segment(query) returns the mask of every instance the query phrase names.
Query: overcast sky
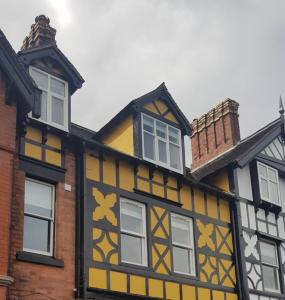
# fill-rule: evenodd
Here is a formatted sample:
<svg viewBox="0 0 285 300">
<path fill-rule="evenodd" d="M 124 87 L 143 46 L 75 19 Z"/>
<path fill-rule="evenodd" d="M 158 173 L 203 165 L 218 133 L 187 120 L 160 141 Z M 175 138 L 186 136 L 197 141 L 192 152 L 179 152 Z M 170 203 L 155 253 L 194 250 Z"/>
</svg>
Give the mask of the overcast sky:
<svg viewBox="0 0 285 300">
<path fill-rule="evenodd" d="M 72 100 L 72 121 L 97 131 L 102 126 L 131 100 L 157 87 L 161 82 L 165 82 L 171 94 L 190 121 L 206 112 L 224 99 L 231 98 L 240 103 L 240 122 L 242 137 L 246 136 L 272 120 L 278 116 L 278 98 L 281 93 L 285 100 L 285 0 L 279 0 L 226 0 L 222 1 L 184 0 L 53 0 L 1 0 L 0 9 L 0 25 L 15 50 L 19 49 L 24 38 L 28 33 L 35 17 L 40 14 L 45 14 L 50 18 L 52 26 L 57 29 L 57 44 L 84 77 L 85 83 L 81 90 L 77 91 Z"/>
</svg>

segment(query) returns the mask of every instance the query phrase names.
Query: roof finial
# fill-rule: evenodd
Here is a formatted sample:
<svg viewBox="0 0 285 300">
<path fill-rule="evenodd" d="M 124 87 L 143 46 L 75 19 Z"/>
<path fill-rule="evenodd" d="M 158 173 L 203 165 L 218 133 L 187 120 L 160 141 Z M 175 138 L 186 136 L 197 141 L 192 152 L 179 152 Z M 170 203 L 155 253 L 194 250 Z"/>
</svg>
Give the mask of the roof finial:
<svg viewBox="0 0 285 300">
<path fill-rule="evenodd" d="M 284 109 L 283 101 L 281 96 L 280 94 L 279 105 L 279 111 L 280 115 L 284 115 L 285 110 Z"/>
</svg>

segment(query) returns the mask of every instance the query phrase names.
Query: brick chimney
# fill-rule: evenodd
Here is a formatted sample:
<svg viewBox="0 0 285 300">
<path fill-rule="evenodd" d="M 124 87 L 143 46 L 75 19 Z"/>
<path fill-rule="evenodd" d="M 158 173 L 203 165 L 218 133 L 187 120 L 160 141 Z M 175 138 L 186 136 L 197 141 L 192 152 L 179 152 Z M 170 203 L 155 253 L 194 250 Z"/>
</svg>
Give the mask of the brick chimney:
<svg viewBox="0 0 285 300">
<path fill-rule="evenodd" d="M 209 111 L 209 112 L 198 119 L 194 119 L 192 123 L 192 134 L 191 138 L 192 152 L 192 170 L 197 168 L 236 145 L 240 140 L 240 133 L 238 117 L 238 109 L 239 105 L 235 100 L 227 99 L 219 104 L 214 108 Z"/>
<path fill-rule="evenodd" d="M 25 50 L 31 48 L 33 48 L 44 45 L 56 45 L 55 34 L 56 36 L 56 30 L 50 26 L 50 22 L 49 18 L 44 15 L 39 16 L 35 18 L 35 23 L 31 26 L 31 30 L 28 36 L 24 39 L 23 44 L 21 48 L 21 50 Z"/>
</svg>

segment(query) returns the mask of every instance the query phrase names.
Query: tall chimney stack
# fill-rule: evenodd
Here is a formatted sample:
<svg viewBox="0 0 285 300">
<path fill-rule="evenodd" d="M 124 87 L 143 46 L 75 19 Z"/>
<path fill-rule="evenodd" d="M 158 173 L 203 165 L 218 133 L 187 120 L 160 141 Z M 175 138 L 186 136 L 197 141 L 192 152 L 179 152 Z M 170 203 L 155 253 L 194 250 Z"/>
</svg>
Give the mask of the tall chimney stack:
<svg viewBox="0 0 285 300">
<path fill-rule="evenodd" d="M 24 50 L 37 47 L 44 45 L 56 45 L 55 34 L 56 36 L 56 30 L 50 26 L 50 22 L 49 18 L 44 15 L 39 16 L 35 18 L 35 23 L 31 26 L 31 30 L 28 36 L 24 39 L 23 44 L 20 50 Z"/>
<path fill-rule="evenodd" d="M 193 170 L 203 165 L 234 146 L 240 141 L 240 133 L 238 117 L 238 109 L 239 105 L 235 100 L 227 99 L 219 104 L 208 112 L 208 113 L 202 116 L 198 119 L 194 119 L 192 123 L 192 134 L 191 138 L 192 152 L 192 170 Z"/>
</svg>

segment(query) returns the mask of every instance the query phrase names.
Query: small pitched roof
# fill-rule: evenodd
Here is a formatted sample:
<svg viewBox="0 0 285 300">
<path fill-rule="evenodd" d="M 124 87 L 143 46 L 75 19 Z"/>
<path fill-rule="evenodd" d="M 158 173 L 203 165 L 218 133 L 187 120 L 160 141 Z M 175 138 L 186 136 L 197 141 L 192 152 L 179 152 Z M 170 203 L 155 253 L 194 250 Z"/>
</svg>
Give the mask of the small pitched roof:
<svg viewBox="0 0 285 300">
<path fill-rule="evenodd" d="M 177 119 L 181 127 L 182 134 L 191 135 L 191 126 L 187 118 L 182 112 L 172 97 L 167 88 L 164 82 L 152 91 L 140 97 L 133 100 L 126 106 L 117 114 L 106 124 L 97 132 L 96 137 L 100 139 L 105 134 L 119 122 L 125 118 L 126 114 L 132 111 L 138 111 L 146 104 L 158 99 L 158 98 L 164 100 L 171 110 L 174 115 Z"/>
<path fill-rule="evenodd" d="M 40 59 L 44 57 L 49 57 L 55 60 L 60 64 L 64 71 L 67 75 L 72 85 L 71 90 L 71 94 L 75 92 L 77 89 L 81 88 L 84 81 L 83 77 L 80 74 L 75 67 L 55 44 L 48 44 L 46 45 L 42 45 L 37 47 L 25 49 L 18 52 L 18 56 L 23 63 L 28 66 L 35 59 Z"/>
<path fill-rule="evenodd" d="M 34 82 L 18 59 L 17 55 L 4 34 L 0 29 L 0 66 L 1 68 L 15 86 L 22 97 L 23 101 L 24 101 L 25 113 L 31 111 L 36 103 L 40 96 L 39 90 L 37 88 Z M 35 116 L 39 117 L 39 112 L 34 112 Z"/>
<path fill-rule="evenodd" d="M 253 134 L 246 138 L 240 141 L 237 145 L 221 155 L 196 169 L 191 172 L 194 177 L 198 180 L 202 179 L 215 172 L 230 165 L 235 166 L 243 167 L 259 153 L 275 138 L 280 134 L 281 129 L 280 122 L 280 118 L 278 118 Z"/>
</svg>

